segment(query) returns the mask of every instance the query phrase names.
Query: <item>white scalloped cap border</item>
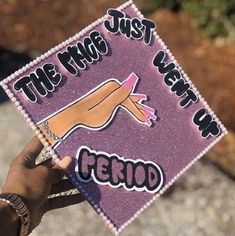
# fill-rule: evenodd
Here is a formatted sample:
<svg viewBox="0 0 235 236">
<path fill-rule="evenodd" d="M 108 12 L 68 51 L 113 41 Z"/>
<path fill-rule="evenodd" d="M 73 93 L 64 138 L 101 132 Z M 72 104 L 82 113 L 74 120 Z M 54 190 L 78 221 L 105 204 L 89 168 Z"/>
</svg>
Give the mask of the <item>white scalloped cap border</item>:
<svg viewBox="0 0 235 236">
<path fill-rule="evenodd" d="M 171 52 L 167 47 L 155 30 L 153 33 L 156 39 L 160 44 L 174 63 L 176 64 L 186 80 L 198 96 L 200 100 L 208 111 L 213 116 L 216 121 L 220 126 L 222 132 L 219 137 L 206 148 L 193 160 L 175 176 L 168 182 L 160 192 L 154 195 L 152 199 L 137 211 L 132 218 L 127 221 L 119 228 L 114 225 L 102 209 L 88 194 L 85 190 L 76 180 L 72 175 L 68 173 L 68 175 L 74 184 L 79 190 L 86 198 L 87 200 L 101 217 L 105 223 L 111 230 L 117 236 L 124 228 L 135 220 L 142 212 L 144 210 L 151 205 L 151 203 L 163 194 L 177 179 L 197 161 L 204 155 L 218 142 L 228 133 L 224 126 L 215 114 L 211 109 L 205 100 L 201 95 L 187 75 L 175 59 Z M 104 19 L 108 18 L 108 15 L 104 15 L 104 16 L 95 21 L 75 35 L 71 37 L 65 41 L 51 49 L 47 52 L 25 66 L 8 77 L 4 80 L 0 82 L 0 84 L 3 88 L 11 100 L 16 106 L 19 111 L 23 116 L 42 143 L 55 161 L 59 159 L 57 155 L 50 145 L 50 143 L 46 140 L 44 136 L 31 119 L 23 107 L 10 90 L 6 84 L 22 74 L 31 67 L 35 66 L 37 64 L 63 48 L 74 41 L 77 40 L 95 27 L 102 23 Z M 144 18 L 143 14 L 139 10 L 133 2 L 134 1 L 130 0 L 116 9 L 123 10 L 128 7 L 131 6 L 136 13 L 140 19 Z"/>
</svg>

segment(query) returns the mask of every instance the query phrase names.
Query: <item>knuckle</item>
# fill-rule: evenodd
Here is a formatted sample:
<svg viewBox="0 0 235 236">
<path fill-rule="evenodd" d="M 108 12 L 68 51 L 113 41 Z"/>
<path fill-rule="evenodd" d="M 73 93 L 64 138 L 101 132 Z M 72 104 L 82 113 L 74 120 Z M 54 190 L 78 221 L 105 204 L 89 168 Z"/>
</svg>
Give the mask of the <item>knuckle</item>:
<svg viewBox="0 0 235 236">
<path fill-rule="evenodd" d="M 112 80 L 108 83 L 114 88 L 118 88 L 120 85 L 117 81 L 113 80 Z"/>
<path fill-rule="evenodd" d="M 11 168 L 15 167 L 18 162 L 17 159 L 18 161 L 18 156 L 17 158 L 12 160 L 10 164 L 10 168 Z"/>
</svg>

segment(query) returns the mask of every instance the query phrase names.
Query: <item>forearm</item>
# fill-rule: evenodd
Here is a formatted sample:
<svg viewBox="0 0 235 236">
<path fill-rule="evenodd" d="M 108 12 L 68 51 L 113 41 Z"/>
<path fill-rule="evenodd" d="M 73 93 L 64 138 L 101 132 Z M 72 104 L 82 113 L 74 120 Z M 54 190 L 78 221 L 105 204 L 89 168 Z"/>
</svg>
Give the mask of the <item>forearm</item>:
<svg viewBox="0 0 235 236">
<path fill-rule="evenodd" d="M 15 236 L 17 236 L 19 231 L 19 224 L 20 220 L 14 209 L 7 203 L 0 201 L 0 235 Z"/>
<path fill-rule="evenodd" d="M 56 137 L 61 138 L 70 130 L 75 126 L 80 123 L 79 120 L 78 114 L 79 114 L 76 103 L 70 107 L 56 114 L 52 117 L 47 120 L 47 124 L 43 123 L 38 126 L 39 128 L 48 140 L 52 146 L 53 145 L 57 142 L 57 140 L 50 135 L 49 132 L 53 133 Z"/>
</svg>

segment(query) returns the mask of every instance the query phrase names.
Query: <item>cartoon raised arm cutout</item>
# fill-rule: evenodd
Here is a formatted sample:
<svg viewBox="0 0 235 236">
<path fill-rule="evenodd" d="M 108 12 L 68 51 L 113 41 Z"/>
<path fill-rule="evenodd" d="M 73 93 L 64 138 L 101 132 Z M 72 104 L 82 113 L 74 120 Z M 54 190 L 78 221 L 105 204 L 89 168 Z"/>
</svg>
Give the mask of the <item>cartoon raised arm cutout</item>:
<svg viewBox="0 0 235 236">
<path fill-rule="evenodd" d="M 131 73 L 129 77 L 123 82 L 121 82 L 115 79 L 111 79 L 104 82 L 80 98 L 78 100 L 42 122 L 38 126 L 51 144 L 52 145 L 59 144 L 74 130 L 81 127 L 92 130 L 102 130 L 112 121 L 119 108 L 123 108 L 137 121 L 142 124 L 150 127 L 152 124 L 152 120 L 156 120 L 155 110 L 143 104 L 143 101 L 148 100 L 146 95 L 134 93 L 137 84 L 139 80 L 138 76 L 134 73 Z"/>
</svg>

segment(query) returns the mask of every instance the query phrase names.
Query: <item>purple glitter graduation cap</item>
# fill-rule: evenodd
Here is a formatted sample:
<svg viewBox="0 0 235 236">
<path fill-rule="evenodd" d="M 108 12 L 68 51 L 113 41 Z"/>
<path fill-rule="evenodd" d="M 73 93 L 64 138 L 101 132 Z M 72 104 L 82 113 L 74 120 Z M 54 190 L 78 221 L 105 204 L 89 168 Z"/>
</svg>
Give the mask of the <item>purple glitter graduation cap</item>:
<svg viewBox="0 0 235 236">
<path fill-rule="evenodd" d="M 43 143 L 51 153 L 53 158 L 61 158 L 66 155 L 76 157 L 74 164 L 69 171 L 68 176 L 73 183 L 107 224 L 113 232 L 118 233 L 158 197 L 186 170 L 226 134 L 226 130 L 194 86 L 155 31 L 155 23 L 144 18 L 132 2 L 129 1 L 117 9 L 109 9 L 107 14 L 74 36 L 49 51 L 3 81 L 1 85 Z"/>
</svg>

